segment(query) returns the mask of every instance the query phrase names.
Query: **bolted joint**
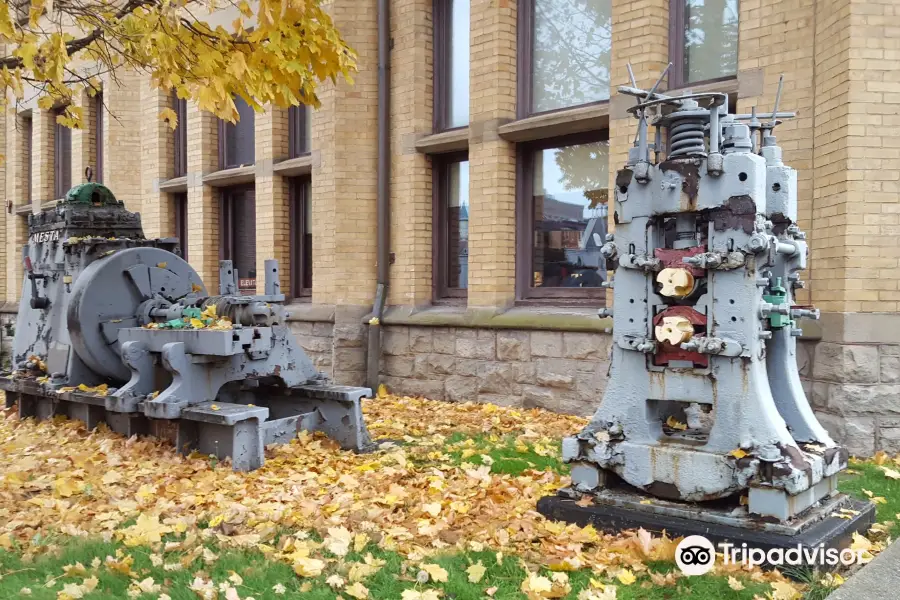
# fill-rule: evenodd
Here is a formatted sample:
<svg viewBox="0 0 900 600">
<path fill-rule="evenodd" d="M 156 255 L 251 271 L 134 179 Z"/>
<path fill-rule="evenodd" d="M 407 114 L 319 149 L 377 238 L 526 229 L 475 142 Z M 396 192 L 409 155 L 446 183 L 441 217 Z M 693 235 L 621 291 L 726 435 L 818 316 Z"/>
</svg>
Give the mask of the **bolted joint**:
<svg viewBox="0 0 900 600">
<path fill-rule="evenodd" d="M 613 289 L 614 289 L 614 282 L 613 280 L 609 280 L 607 281 L 602 281 L 600 285 L 601 285 L 602 288 Z"/>
<path fill-rule="evenodd" d="M 610 308 L 602 308 L 598 310 L 598 317 L 603 318 L 609 318 L 613 317 L 613 310 Z"/>
<path fill-rule="evenodd" d="M 795 328 L 791 329 L 790 334 L 793 337 L 800 337 L 804 334 L 803 333 L 802 329 L 798 328 Z"/>
<path fill-rule="evenodd" d="M 758 233 L 754 233 L 748 241 L 747 246 L 750 251 L 756 254 L 762 253 L 768 249 L 770 242 L 768 236 Z"/>
<path fill-rule="evenodd" d="M 791 318 L 797 319 L 802 318 L 806 318 L 814 320 L 819 320 L 821 315 L 819 309 L 814 309 L 796 308 L 790 310 L 790 314 Z"/>
<path fill-rule="evenodd" d="M 618 255 L 618 251 L 616 246 L 614 242 L 609 241 L 601 246 L 600 253 L 608 260 L 614 260 Z"/>
<path fill-rule="evenodd" d="M 717 152 L 713 152 L 708 155 L 707 160 L 707 170 L 708 174 L 714 177 L 720 176 L 724 171 L 724 159 L 723 155 Z"/>
</svg>

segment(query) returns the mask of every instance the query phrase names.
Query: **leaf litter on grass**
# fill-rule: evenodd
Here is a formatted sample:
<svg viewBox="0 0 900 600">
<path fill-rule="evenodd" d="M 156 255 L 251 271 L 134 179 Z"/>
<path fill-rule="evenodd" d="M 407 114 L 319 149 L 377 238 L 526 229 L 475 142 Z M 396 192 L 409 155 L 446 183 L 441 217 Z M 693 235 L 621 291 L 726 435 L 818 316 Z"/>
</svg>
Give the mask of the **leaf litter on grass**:
<svg viewBox="0 0 900 600">
<path fill-rule="evenodd" d="M 62 536 L 97 537 L 133 548 L 150 546 L 158 563 L 173 571 L 189 567 L 200 557 L 209 565 L 218 559 L 211 547 L 255 550 L 291 566 L 299 579 L 329 578 L 328 585 L 348 597 L 368 597 L 366 583 L 385 563 L 363 549 L 373 547 L 402 556 L 412 582 L 420 571 L 430 586 L 444 586 L 448 572 L 430 558 L 445 553 L 493 550 L 521 562 L 526 571 L 520 590 L 530 597 L 552 598 L 568 587 L 568 572 L 585 571 L 603 583 L 584 597 L 615 597 L 614 587 L 673 581 L 647 570 L 648 561 L 673 561 L 677 540 L 636 532 L 614 535 L 546 519 L 534 510 L 539 498 L 569 484 L 568 477 L 551 466 L 529 468 L 534 459 L 502 473 L 492 470 L 491 444 L 501 440 L 507 450 L 537 457 L 551 457 L 561 438 L 582 428 L 587 420 L 538 410 L 518 410 L 487 404 L 454 404 L 387 395 L 365 404 L 366 419 L 375 440 L 389 440 L 375 453 L 359 455 L 343 451 L 330 439 L 302 432 L 291 444 L 269 447 L 265 467 L 249 473 L 238 473 L 201 455 L 181 456 L 170 446 L 150 438 L 121 438 L 102 426 L 90 433 L 71 420 L 21 421 L 9 410 L 0 421 L 0 449 L 5 459 L 0 468 L 0 549 L 21 548 L 26 560 L 53 546 L 35 546 L 34 540 Z M 736 567 L 722 572 L 794 588 L 778 572 L 743 571 Z M 198 595 L 228 593 L 200 572 L 191 585 Z M 483 566 L 464 567 L 462 577 L 475 583 L 484 576 Z M 134 574 L 132 590 L 153 589 L 158 583 Z M 126 557 L 109 557 L 104 566 L 117 565 L 129 575 Z"/>
</svg>

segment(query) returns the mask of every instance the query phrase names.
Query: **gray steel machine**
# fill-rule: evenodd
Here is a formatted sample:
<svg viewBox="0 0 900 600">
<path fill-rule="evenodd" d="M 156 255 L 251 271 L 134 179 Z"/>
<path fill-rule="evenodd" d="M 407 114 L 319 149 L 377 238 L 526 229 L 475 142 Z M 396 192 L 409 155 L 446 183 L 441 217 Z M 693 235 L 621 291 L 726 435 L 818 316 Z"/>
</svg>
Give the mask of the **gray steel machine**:
<svg viewBox="0 0 900 600">
<path fill-rule="evenodd" d="M 538 508 L 551 517 L 673 529 L 696 533 L 717 526 L 791 536 L 798 536 L 851 501 L 837 491 L 837 474 L 847 466 L 848 452 L 837 445 L 815 418 L 802 387 L 795 356 L 799 318 L 818 318 L 818 310 L 794 304 L 794 290 L 802 285 L 798 274 L 806 267 L 807 245 L 797 226 L 797 172 L 784 164 L 772 130 L 792 113 L 778 113 L 778 99 L 771 114 L 734 115 L 728 113 L 725 93 L 688 93 L 675 97 L 636 88 L 633 83 L 618 92 L 638 98 L 629 112 L 638 119 L 638 132 L 626 166 L 617 173 L 615 184 L 615 230 L 601 250 L 609 261 L 618 260 L 614 283 L 614 310 L 600 311 L 614 320 L 610 379 L 599 407 L 588 427 L 563 442 L 563 459 L 572 466 L 572 488 L 562 491 L 563 498 L 593 497 L 594 505 L 587 508 L 559 498 L 544 498 Z M 872 519 L 871 507 L 863 507 L 864 518 Z M 655 137 L 649 141 L 649 127 L 655 127 Z"/>
<path fill-rule="evenodd" d="M 17 402 L 20 415 L 45 419 L 61 413 L 82 420 L 91 428 L 102 421 L 124 435 L 149 433 L 172 440 L 178 448 L 231 458 L 236 469 L 251 470 L 263 465 L 265 445 L 290 441 L 299 430 L 322 431 L 345 447 L 363 452 L 372 446 L 361 412 L 361 398 L 371 395 L 371 389 L 330 385 L 295 341 L 287 325 L 277 261 L 265 260 L 265 295 L 237 296 L 237 273 L 228 260 L 220 263 L 220 295 L 210 297 L 195 270 L 177 254 L 177 239 L 144 239 L 139 214 L 128 212 L 105 186 L 89 183 L 73 188 L 57 206 L 29 217 L 30 239 L 24 250 L 25 279 L 15 332 L 12 372 L 0 376 L 0 389 L 6 390 L 8 407 Z"/>
</svg>

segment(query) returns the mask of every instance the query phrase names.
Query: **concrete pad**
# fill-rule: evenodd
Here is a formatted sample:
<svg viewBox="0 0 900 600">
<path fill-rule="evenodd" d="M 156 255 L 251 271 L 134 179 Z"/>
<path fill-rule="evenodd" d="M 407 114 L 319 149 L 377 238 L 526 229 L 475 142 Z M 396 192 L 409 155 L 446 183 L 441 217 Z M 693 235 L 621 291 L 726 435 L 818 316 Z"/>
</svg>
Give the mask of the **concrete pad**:
<svg viewBox="0 0 900 600">
<path fill-rule="evenodd" d="M 900 587 L 900 544 L 894 543 L 870 563 L 863 567 L 844 584 L 834 592 L 828 596 L 826 600 L 864 600 L 896 597 L 897 591 Z"/>
</svg>

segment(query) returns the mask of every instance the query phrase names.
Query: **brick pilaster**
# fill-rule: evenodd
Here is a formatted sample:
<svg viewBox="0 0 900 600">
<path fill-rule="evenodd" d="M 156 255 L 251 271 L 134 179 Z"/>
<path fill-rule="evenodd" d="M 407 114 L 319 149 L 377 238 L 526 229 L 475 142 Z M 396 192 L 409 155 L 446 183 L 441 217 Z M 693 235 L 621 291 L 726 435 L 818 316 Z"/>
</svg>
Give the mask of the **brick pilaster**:
<svg viewBox="0 0 900 600">
<path fill-rule="evenodd" d="M 175 217 L 172 200 L 169 194 L 159 191 L 159 184 L 174 176 L 174 131 L 159 117 L 159 113 L 166 108 L 173 108 L 170 94 L 157 89 L 151 89 L 148 82 L 141 87 L 141 147 L 142 177 L 141 181 L 142 197 L 141 209 L 144 232 L 147 237 L 175 237 Z M 187 123 L 180 123 L 179 127 L 186 127 Z"/>
<path fill-rule="evenodd" d="M 219 218 L 220 212 L 219 193 L 211 186 L 202 184 L 203 175 L 218 170 L 218 127 L 217 118 L 210 113 L 201 111 L 192 103 L 188 103 L 187 114 L 188 126 L 187 135 L 188 201 L 187 216 L 190 233 L 188 237 L 188 253 L 191 264 L 198 273 L 211 294 L 218 293 L 219 229 Z"/>
<path fill-rule="evenodd" d="M 92 168 L 96 182 L 97 171 L 96 108 L 95 98 L 89 96 L 86 91 L 79 92 L 78 104 L 82 109 L 82 123 L 81 128 L 71 130 L 71 181 L 73 186 L 86 181 L 85 170 L 88 166 Z"/>
<path fill-rule="evenodd" d="M 416 137 L 432 131 L 433 89 L 433 39 L 432 0 L 398 0 L 392 3 L 391 21 L 394 44 L 392 55 L 392 108 L 391 247 L 396 255 L 396 263 L 391 267 L 390 304 L 413 305 L 429 304 L 432 294 L 432 180 L 430 160 L 415 149 Z"/>
<path fill-rule="evenodd" d="M 27 242 L 27 216 L 16 214 L 15 207 L 30 205 L 28 180 L 31 174 L 31 163 L 27 150 L 29 145 L 27 124 L 32 117 L 21 114 L 10 113 L 5 120 L 6 142 L 6 158 L 4 167 L 6 199 L 13 202 L 13 213 L 9 214 L 4 205 L 5 223 L 5 258 L 3 274 L 6 281 L 5 300 L 11 303 L 19 302 L 24 274 L 21 258 L 22 246 Z"/>
<path fill-rule="evenodd" d="M 472 0 L 470 12 L 470 136 L 469 140 L 470 182 L 468 302 L 470 306 L 489 307 L 506 307 L 515 301 L 515 250 L 516 146 L 498 137 L 498 127 L 516 117 L 516 3 L 491 0 Z"/>
<path fill-rule="evenodd" d="M 116 74 L 116 81 L 107 77 L 103 84 L 104 94 L 104 101 L 108 109 L 103 132 L 104 182 L 112 191 L 119 200 L 123 201 L 130 211 L 141 211 L 141 130 L 141 92 L 142 78 L 137 74 L 126 72 Z"/>
<path fill-rule="evenodd" d="M 265 113 L 257 113 L 255 119 L 255 147 L 256 169 L 255 189 L 256 197 L 256 243 L 257 273 L 261 274 L 257 279 L 257 291 L 264 294 L 265 276 L 264 260 L 273 258 L 279 261 L 282 293 L 289 295 L 291 289 L 289 184 L 287 178 L 273 173 L 273 165 L 288 156 L 288 110 L 270 106 Z"/>
<path fill-rule="evenodd" d="M 54 158 L 55 116 L 53 112 L 36 109 L 32 111 L 32 143 L 31 148 L 32 204 L 34 212 L 39 212 L 41 204 L 55 199 L 54 194 Z"/>
</svg>

